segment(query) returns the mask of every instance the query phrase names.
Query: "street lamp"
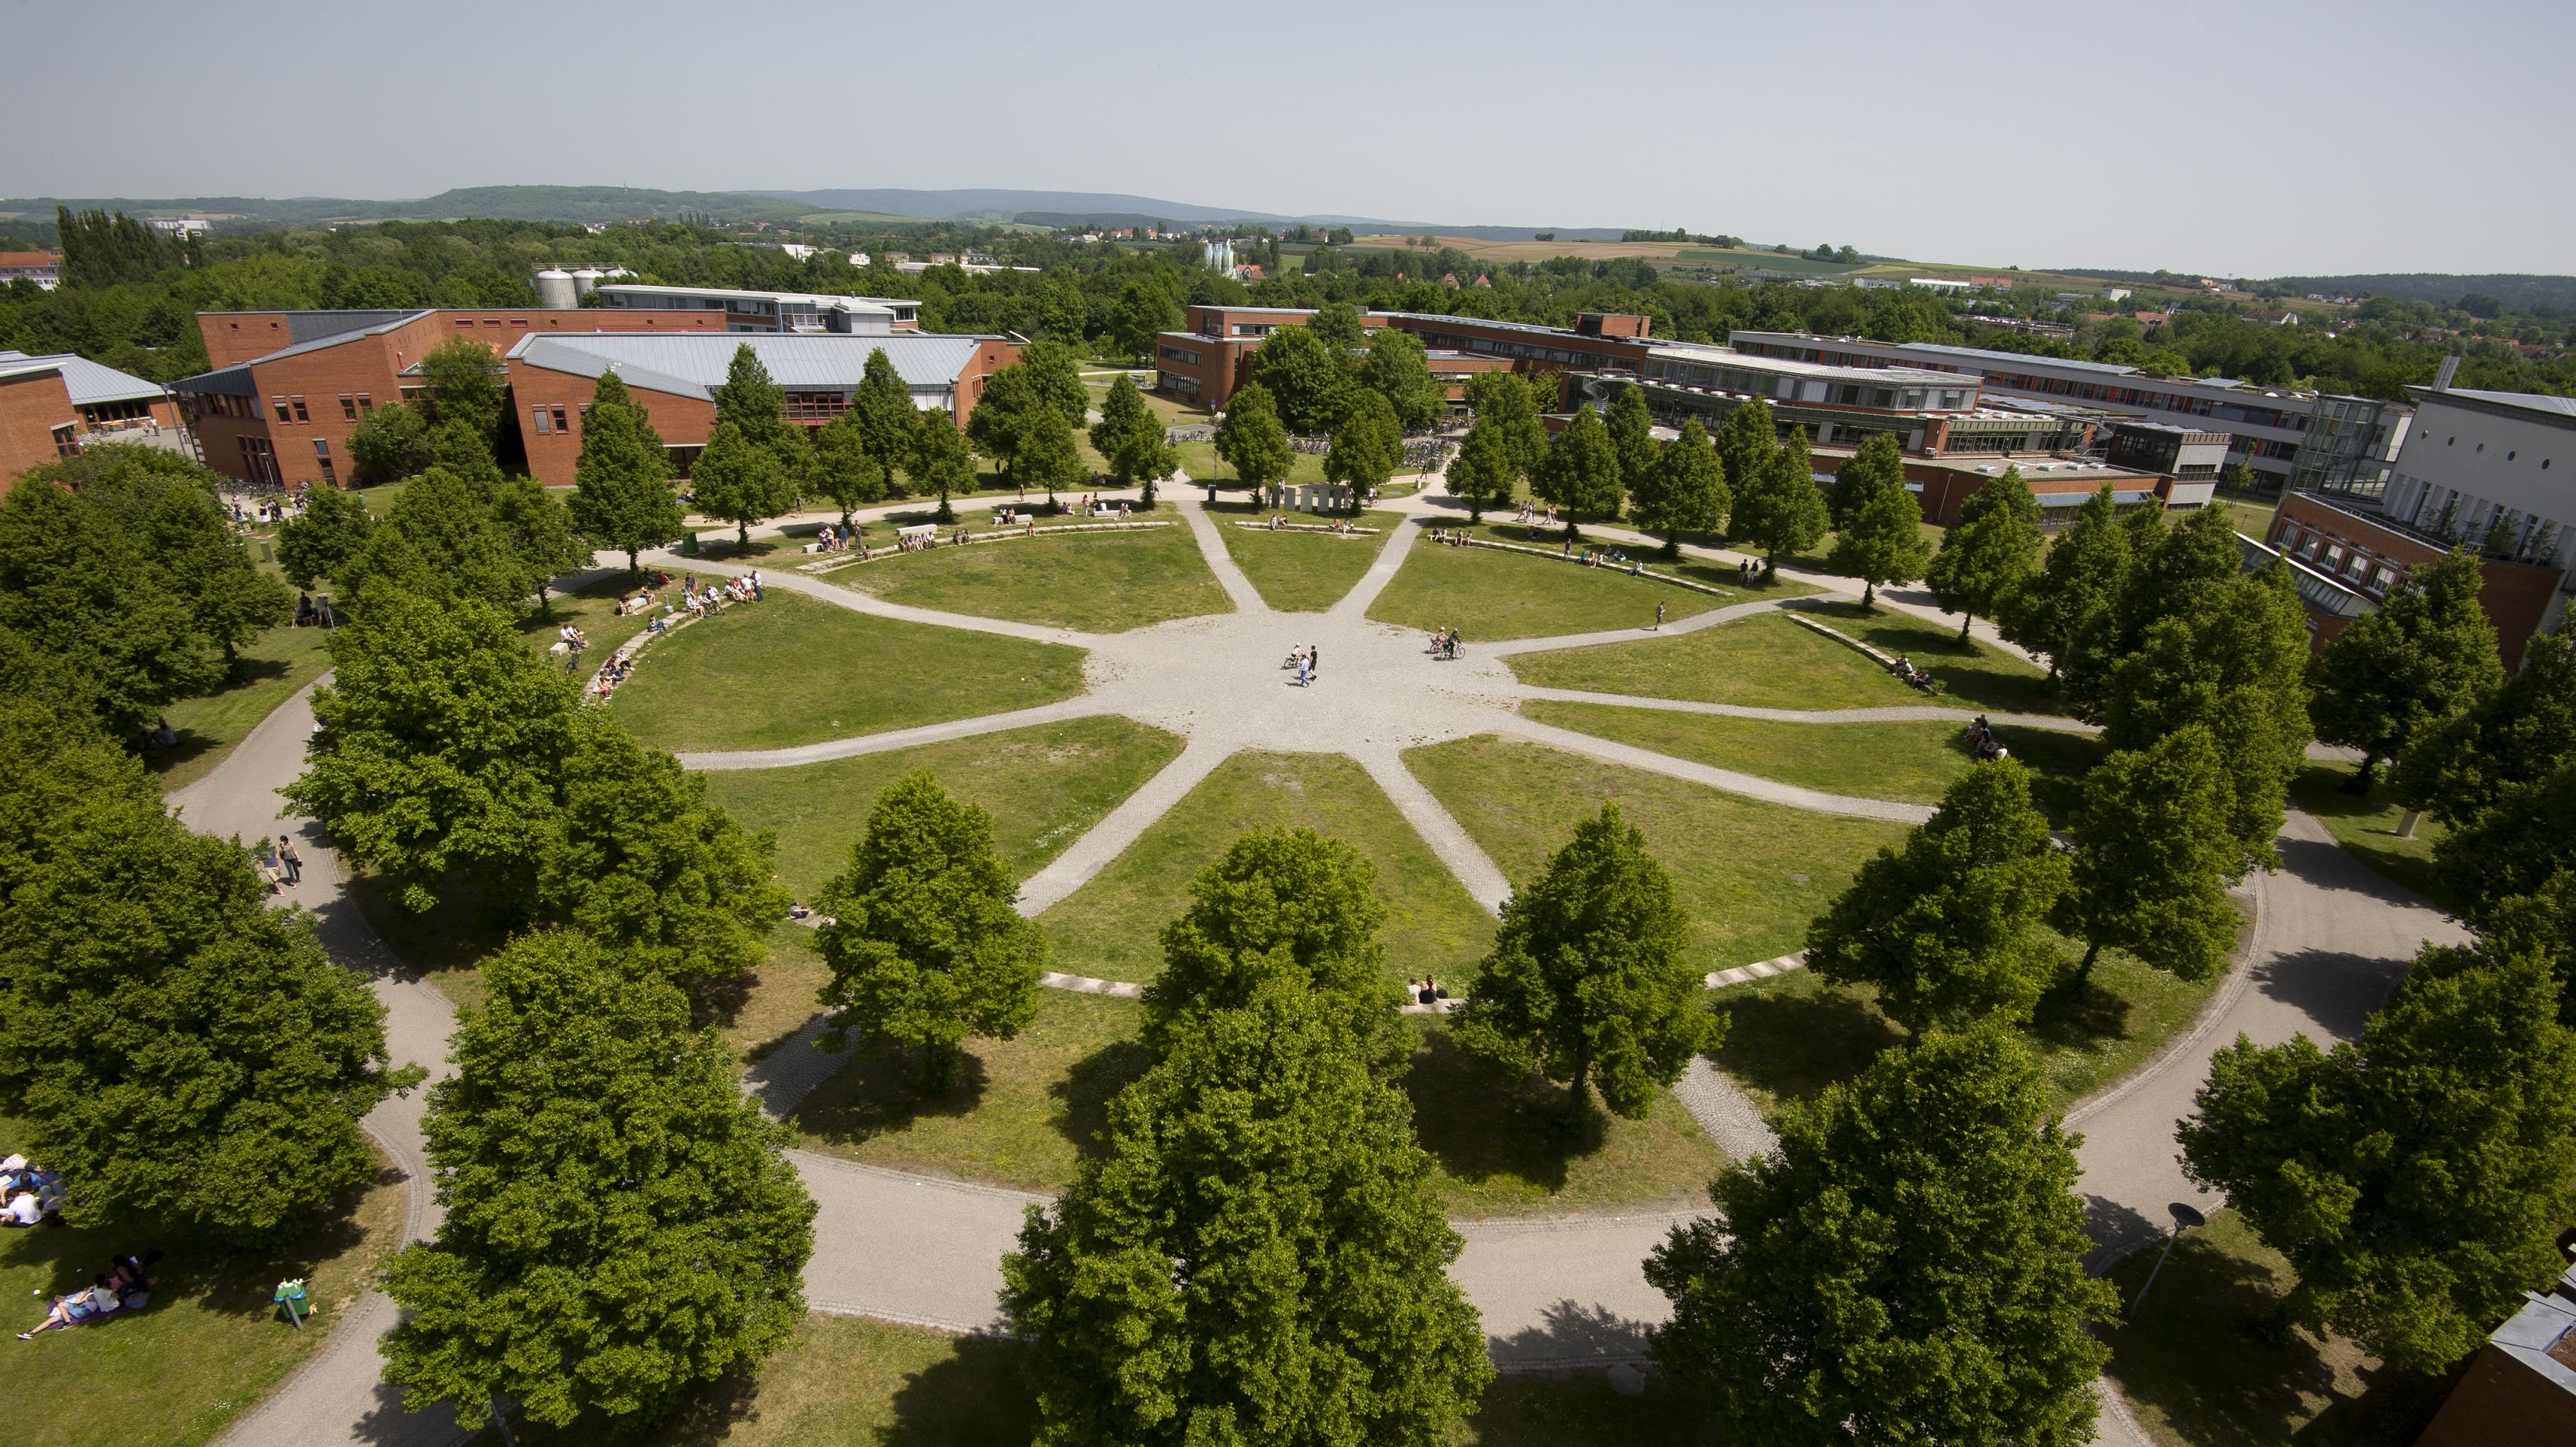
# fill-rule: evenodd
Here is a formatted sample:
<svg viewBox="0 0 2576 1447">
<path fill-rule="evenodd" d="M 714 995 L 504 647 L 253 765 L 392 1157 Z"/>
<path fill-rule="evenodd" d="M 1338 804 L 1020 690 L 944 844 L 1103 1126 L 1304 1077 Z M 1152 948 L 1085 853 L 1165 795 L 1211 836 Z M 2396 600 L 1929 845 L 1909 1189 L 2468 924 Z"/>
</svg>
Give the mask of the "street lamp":
<svg viewBox="0 0 2576 1447">
<path fill-rule="evenodd" d="M 2168 1208 L 2174 1222 L 2174 1228 L 2149 1278 L 2132 1304 L 2127 1319 L 2134 1321 L 2174 1245 L 2184 1230 L 2206 1224 L 2206 1216 L 2188 1203 L 2170 1203 Z"/>
</svg>

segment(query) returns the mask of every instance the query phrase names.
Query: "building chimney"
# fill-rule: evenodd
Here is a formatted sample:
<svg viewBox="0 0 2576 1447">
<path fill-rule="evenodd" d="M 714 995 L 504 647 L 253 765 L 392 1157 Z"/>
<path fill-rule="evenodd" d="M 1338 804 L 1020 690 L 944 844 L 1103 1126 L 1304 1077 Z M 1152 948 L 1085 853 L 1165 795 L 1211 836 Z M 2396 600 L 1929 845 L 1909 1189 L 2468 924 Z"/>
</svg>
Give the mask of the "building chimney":
<svg viewBox="0 0 2576 1447">
<path fill-rule="evenodd" d="M 2436 392 L 2448 392 L 2460 365 L 2461 357 L 2457 354 L 2450 354 L 2443 359 L 2431 389 Z"/>
</svg>

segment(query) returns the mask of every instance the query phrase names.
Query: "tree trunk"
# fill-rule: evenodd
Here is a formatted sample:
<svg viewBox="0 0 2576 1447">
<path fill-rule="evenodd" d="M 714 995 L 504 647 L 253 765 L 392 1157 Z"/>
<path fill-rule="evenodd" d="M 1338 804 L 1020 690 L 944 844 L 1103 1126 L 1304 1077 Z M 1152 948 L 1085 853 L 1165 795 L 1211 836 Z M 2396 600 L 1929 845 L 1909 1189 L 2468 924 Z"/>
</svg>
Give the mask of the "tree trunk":
<svg viewBox="0 0 2576 1447">
<path fill-rule="evenodd" d="M 1568 1117 L 1569 1123 L 1580 1124 L 1588 1114 L 1588 1084 L 1590 1053 L 1588 1044 L 1577 1048 L 1573 1073 L 1570 1086 Z"/>
<path fill-rule="evenodd" d="M 630 548 L 626 550 L 629 560 L 629 567 L 630 575 L 640 575 L 640 561 L 638 549 Z"/>
<path fill-rule="evenodd" d="M 1958 640 L 1963 644 L 1970 642 L 1970 629 L 1973 622 L 1973 613 L 1963 613 L 1963 620 Z"/>
<path fill-rule="evenodd" d="M 1864 597 L 1862 607 L 1863 612 L 1874 612 L 1874 583 L 1865 580 Z"/>
<path fill-rule="evenodd" d="M 2358 796 L 2367 796 L 2371 787 L 2373 775 L 2378 756 L 2376 751 L 2366 749 L 2362 760 L 2356 772 L 2344 785 L 2345 791 Z"/>
<path fill-rule="evenodd" d="M 2081 960 L 2074 982 L 2078 992 L 2086 985 L 2101 948 L 2099 940 L 2088 941 L 2087 948 Z"/>
<path fill-rule="evenodd" d="M 738 551 L 747 551 L 748 542 L 747 519 L 738 521 Z"/>
</svg>

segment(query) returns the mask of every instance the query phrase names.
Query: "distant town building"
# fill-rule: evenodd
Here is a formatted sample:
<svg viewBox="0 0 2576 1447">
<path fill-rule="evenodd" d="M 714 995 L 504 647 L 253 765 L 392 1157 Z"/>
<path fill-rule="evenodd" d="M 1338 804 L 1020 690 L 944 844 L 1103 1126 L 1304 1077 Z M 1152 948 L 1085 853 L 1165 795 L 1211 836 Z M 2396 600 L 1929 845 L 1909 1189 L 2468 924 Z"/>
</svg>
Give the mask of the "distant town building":
<svg viewBox="0 0 2576 1447">
<path fill-rule="evenodd" d="M 18 280 L 25 280 L 44 290 L 53 290 L 60 281 L 61 254 L 56 251 L 37 250 L 0 252 L 0 287 Z"/>
</svg>

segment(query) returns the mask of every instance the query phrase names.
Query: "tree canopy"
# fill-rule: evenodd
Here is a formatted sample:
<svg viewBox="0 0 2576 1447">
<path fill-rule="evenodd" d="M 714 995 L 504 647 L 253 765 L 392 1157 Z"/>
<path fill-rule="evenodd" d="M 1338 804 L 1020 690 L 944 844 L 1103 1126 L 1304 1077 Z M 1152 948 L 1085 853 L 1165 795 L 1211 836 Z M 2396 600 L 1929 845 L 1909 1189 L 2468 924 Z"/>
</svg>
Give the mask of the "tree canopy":
<svg viewBox="0 0 2576 1447">
<path fill-rule="evenodd" d="M 1751 423 L 1739 429 L 1737 418 L 1761 408 L 1756 421 L 1768 422 L 1768 407 L 1756 400 L 1738 408 L 1722 426 L 1719 451 L 1728 461 L 1729 478 L 1739 477 L 1729 529 L 1764 551 L 1767 571 L 1776 577 L 1779 559 L 1813 546 L 1825 534 L 1828 518 L 1824 496 L 1813 480 L 1811 462 L 1803 428 L 1793 426 L 1785 443 L 1757 449 L 1743 436 L 1726 434 L 1751 431 Z M 1737 456 L 1760 456 L 1760 472 L 1740 475 L 1733 470 Z"/>
<path fill-rule="evenodd" d="M 1101 420 L 1089 429 L 1089 440 L 1103 459 L 1114 485 L 1121 487 L 1143 485 L 1146 504 L 1151 505 L 1155 484 L 1179 470 L 1178 451 L 1169 444 L 1165 424 L 1147 404 L 1132 377 L 1123 373 L 1114 380 L 1101 404 Z"/>
<path fill-rule="evenodd" d="M 2104 629 L 2123 591 L 2131 560 L 2130 535 L 2119 523 L 2113 489 L 2107 483 L 2078 509 L 2075 517 L 2050 546 L 2035 578 L 2007 600 L 1995 616 L 2005 638 L 2048 659 L 2052 677 L 2059 676 L 2087 635 Z"/>
<path fill-rule="evenodd" d="M 888 495 L 888 470 L 871 449 L 868 433 L 856 408 L 843 412 L 814 432 L 814 491 L 840 508 L 842 528 L 850 527 L 852 508 L 882 501 Z"/>
<path fill-rule="evenodd" d="M 1988 481 L 1961 503 L 1956 523 L 1947 532 L 1923 577 L 1942 609 L 1962 613 L 1961 640 L 1965 643 L 1975 617 L 1999 618 L 2039 573 L 2041 545 L 2038 505 L 2017 467 L 2007 467 L 2000 476 Z"/>
<path fill-rule="evenodd" d="M 691 484 L 699 512 L 738 524 L 737 547 L 748 546 L 748 526 L 792 510 L 798 498 L 796 480 L 779 459 L 779 455 L 731 421 L 719 422 L 691 469 Z"/>
<path fill-rule="evenodd" d="M 2053 848 L 2046 819 L 2031 802 L 2028 771 L 2015 759 L 1977 762 L 1949 789 L 1932 818 L 1861 866 L 1852 885 L 1809 927 L 1808 966 L 1829 983 L 1872 983 L 1888 1016 L 1919 1035 L 1933 1027 L 1964 1025 L 1992 1015 L 2025 1019 L 2055 974 L 2055 957 L 2039 928 L 2067 886 L 2070 865 Z"/>
<path fill-rule="evenodd" d="M 2537 784 L 2576 757 L 2576 633 L 2563 630 L 2533 636 L 2521 667 L 2492 692 L 2461 713 L 2433 726 L 2402 756 L 2392 782 L 2396 793 L 2410 807 L 2426 810 L 2456 830 L 2520 790 Z"/>
<path fill-rule="evenodd" d="M 1256 381 L 1235 391 L 1215 431 L 1215 453 L 1244 481 L 1263 489 L 1286 478 L 1294 461 L 1285 428 L 1270 391 Z"/>
<path fill-rule="evenodd" d="M 2540 1290 L 2565 1267 L 2555 1239 L 2565 1220 L 2576 1161 L 2576 1035 L 2559 1021 L 2558 983 L 2542 960 L 2486 944 L 2463 948 L 2426 947 L 2388 1005 L 2370 1018 L 2358 1039 L 2322 1053 L 2305 1035 L 2268 1048 L 2243 1037 L 2219 1053 L 2179 1134 L 2189 1175 L 2225 1195 L 2265 1242 L 2288 1257 L 2301 1282 L 2284 1309 L 2292 1320 L 2333 1327 L 2399 1369 L 2441 1372 L 2474 1350 L 2529 1290 Z"/>
<path fill-rule="evenodd" d="M 1664 447 L 1644 473 L 1630 484 L 1631 503 L 1638 527 L 1665 534 L 1667 556 L 1678 556 L 1678 535 L 1683 532 L 1718 533 L 1724 528 L 1732 500 L 1722 462 L 1697 418 L 1684 420 L 1677 439 Z"/>
<path fill-rule="evenodd" d="M 903 491 L 895 484 L 895 472 L 909 463 L 918 410 L 907 388 L 882 347 L 872 349 L 866 362 L 861 383 L 853 392 L 850 410 L 869 457 L 886 473 L 887 496 L 902 497 Z"/>
<path fill-rule="evenodd" d="M 1430 373 L 1425 347 L 1412 333 L 1393 326 L 1381 326 L 1368 334 L 1367 354 L 1358 368 L 1357 379 L 1362 387 L 1386 399 L 1402 429 L 1426 429 L 1438 421 L 1446 407 L 1445 387 Z"/>
<path fill-rule="evenodd" d="M 1780 1113 L 1778 1151 L 1729 1168 L 1711 1188 L 1718 1215 L 1679 1227 L 1646 1263 L 1647 1278 L 1673 1301 L 1673 1319 L 1655 1333 L 1656 1358 L 1674 1378 L 1712 1388 L 1729 1422 L 1755 1441 L 1815 1447 L 1856 1442 L 2005 1442 L 2077 1447 L 2091 1439 L 2095 1404 L 2090 1385 L 2109 1353 L 2085 1328 L 2110 1322 L 2118 1306 L 2112 1286 L 2087 1275 L 2074 1139 L 2047 1113 L 2044 1081 L 2019 1042 L 1997 1025 L 1883 1051 L 1860 1076 Z"/>
<path fill-rule="evenodd" d="M 1350 358 L 1319 334 L 1313 326 L 1279 326 L 1250 354 L 1249 379 L 1272 395 L 1282 424 L 1290 431 L 1310 435 L 1330 432 L 1345 415 L 1355 389 Z M 1238 391 L 1228 410 L 1241 398 Z"/>
<path fill-rule="evenodd" d="M 1353 1055 L 1329 1005 L 1285 971 L 1268 973 L 1239 1006 L 1195 1013 L 1176 1023 L 1158 1063 L 1111 1102 L 1101 1154 L 1085 1159 L 1073 1187 L 1049 1206 L 1032 1208 L 1017 1251 L 1004 1259 L 1004 1309 L 1030 1342 L 1042 1440 L 1062 1446 L 1260 1442 L 1292 1447 L 1433 1447 L 1448 1442 L 1493 1375 L 1476 1313 L 1445 1270 L 1462 1248 L 1429 1187 L 1430 1159 L 1413 1138 L 1409 1102 Z"/>
<path fill-rule="evenodd" d="M 2234 791 L 2214 738 L 2204 726 L 2192 723 L 2156 740 L 2145 749 L 2113 753 L 2085 773 L 2081 808 L 2074 823 L 2071 888 L 2062 900 L 2068 926 L 2088 945 L 2080 969 L 2088 972 L 2104 945 L 2118 946 L 2152 966 L 2189 981 L 2207 978 L 2222 966 L 2240 925 L 2227 891 L 2247 863 L 2230 827 Z"/>
<path fill-rule="evenodd" d="M 1603 416 L 1623 491 L 1631 496 L 1650 489 L 1660 450 L 1652 435 L 1653 424 L 1642 387 L 1624 386 L 1613 396 Z"/>
<path fill-rule="evenodd" d="M 1464 1006 L 1456 1034 L 1462 1048 L 1518 1080 L 1534 1071 L 1569 1082 L 1570 1109 L 1579 1116 L 1590 1111 L 1588 1090 L 1596 1083 L 1613 1114 L 1643 1119 L 1660 1091 L 1677 1081 L 1692 1057 L 1723 1039 L 1727 1023 L 1702 1003 L 1703 976 L 1683 955 L 1688 925 L 1665 871 L 1646 851 L 1642 833 L 1622 819 L 1616 804 L 1605 804 L 1599 816 L 1578 825 L 1573 839 L 1553 856 L 1544 872 L 1506 901 L 1496 941 Z"/>
<path fill-rule="evenodd" d="M 1842 479 L 1833 497 L 1843 507 L 1826 565 L 1835 572 L 1864 581 L 1863 610 L 1873 609 L 1875 587 L 1883 583 L 1910 581 L 1922 575 L 1932 551 L 1922 538 L 1920 506 L 1903 485 L 1901 463 L 1893 469 L 1893 481 L 1877 480 L 1873 469 L 1856 478 Z M 1889 462 L 1897 459 L 1893 436 L 1883 433 L 1861 446 L 1861 456 L 1878 447 Z M 1845 471 L 1861 461 L 1857 454 Z"/>
<path fill-rule="evenodd" d="M 919 1048 L 923 1053 L 922 1088 L 926 1094 L 944 1090 L 953 1076 L 956 1047 L 971 1034 L 1008 1040 L 1035 1018 L 1045 936 L 1012 908 L 1018 891 L 994 847 L 990 817 L 979 807 L 951 799 L 928 771 L 912 771 L 878 796 L 846 870 L 826 887 L 818 905 L 832 921 L 820 930 L 820 948 L 833 974 L 822 998 L 829 1009 L 827 1049 L 855 1035 L 863 1047 Z"/>
<path fill-rule="evenodd" d="M 1830 527 L 1837 532 L 1850 530 L 1863 500 L 1880 489 L 1904 490 L 1902 451 L 1895 434 L 1882 432 L 1869 435 L 1824 488 Z"/>
<path fill-rule="evenodd" d="M 1391 404 L 1376 391 L 1363 390 L 1358 394 L 1334 432 L 1324 465 L 1327 478 L 1351 486 L 1364 496 L 1366 491 L 1386 483 L 1404 457 L 1402 429 Z"/>
<path fill-rule="evenodd" d="M 465 1013 L 451 1046 L 457 1074 L 434 1087 L 423 1130 L 444 1215 L 432 1241 L 407 1247 L 386 1265 L 385 1289 L 409 1316 L 384 1340 L 385 1380 L 403 1389 L 406 1408 L 450 1401 L 461 1424 L 478 1427 L 499 1395 L 517 1400 L 530 1420 L 560 1428 L 584 1420 L 647 1424 L 665 1413 L 687 1386 L 751 1368 L 790 1339 L 805 1311 L 800 1272 L 811 1252 L 814 1206 L 783 1153 L 794 1134 L 739 1091 L 736 1055 L 713 1030 L 689 1032 L 689 1003 L 677 988 L 573 931 L 523 935 L 480 965 L 488 1003 Z"/>
<path fill-rule="evenodd" d="M 1373 1053 L 1389 1041 L 1395 998 L 1385 979 L 1382 948 L 1375 939 L 1388 911 L 1375 890 L 1375 868 L 1350 845 L 1304 828 L 1248 832 L 1191 881 L 1189 907 L 1160 934 L 1164 969 L 1144 991 L 1145 1040 L 1159 1049 L 1191 1015 L 1245 1006 L 1265 979 L 1285 975 L 1301 981 L 1315 995 L 1315 1006 L 1358 1046 Z"/>
<path fill-rule="evenodd" d="M 614 370 L 602 372 L 584 418 L 575 488 L 569 502 L 571 521 L 591 544 L 627 553 L 630 571 L 637 569 L 639 551 L 668 544 L 684 530 L 684 515 L 672 487 L 668 455 L 661 438 Z"/>
<path fill-rule="evenodd" d="M 2466 712 L 2504 682 L 2496 636 L 2478 601 L 2484 575 L 2477 554 L 2463 546 L 2432 566 L 2409 568 L 2377 609 L 2354 619 L 2310 664 L 2311 711 L 2320 740 L 2360 749 L 2364 754 L 2351 787 L 2366 794 L 2376 762 L 2408 753 L 2417 739 Z"/>
<path fill-rule="evenodd" d="M 1616 519 L 1623 501 L 1618 459 L 1609 432 L 1599 413 L 1588 406 L 1578 406 L 1566 428 L 1551 441 L 1533 479 L 1533 493 L 1567 514 Z"/>
<path fill-rule="evenodd" d="M 24 1123 L 23 1150 L 75 1183 L 66 1218 L 79 1225 L 176 1218 L 242 1244 L 270 1244 L 295 1234 L 336 1194 L 374 1174 L 374 1154 L 358 1123 L 380 1100 L 420 1078 L 389 1066 L 382 1007 L 359 977 L 327 958 L 307 916 L 267 907 L 268 892 L 239 842 L 194 833 L 170 814 L 141 766 L 81 721 L 62 722 L 26 700 L 0 701 L 0 857 L 0 977 L 8 980 L 8 1007 L 0 1012 L 0 1111 Z"/>
</svg>

